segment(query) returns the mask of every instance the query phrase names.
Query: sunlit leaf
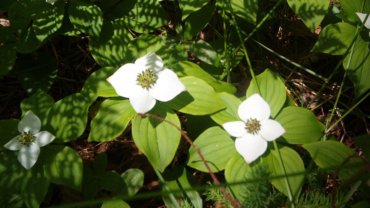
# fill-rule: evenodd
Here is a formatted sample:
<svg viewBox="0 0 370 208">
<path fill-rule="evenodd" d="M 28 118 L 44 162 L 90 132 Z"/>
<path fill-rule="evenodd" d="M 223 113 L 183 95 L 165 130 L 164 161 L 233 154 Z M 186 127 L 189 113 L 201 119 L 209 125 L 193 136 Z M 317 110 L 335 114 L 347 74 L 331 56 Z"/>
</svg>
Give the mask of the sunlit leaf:
<svg viewBox="0 0 370 208">
<path fill-rule="evenodd" d="M 225 107 L 221 99 L 217 95 L 211 86 L 210 86 L 204 81 L 198 78 L 190 76 L 187 76 L 180 79 L 180 81 L 186 86 L 186 91 L 182 93 L 172 100 L 166 103 L 171 107 L 181 112 L 186 113 L 193 115 L 205 115 L 213 113 L 224 108 Z"/>
<path fill-rule="evenodd" d="M 141 152 L 143 152 L 153 167 L 160 171 L 164 171 L 164 170 L 170 163 L 173 159 L 175 155 L 178 146 L 180 142 L 181 134 L 179 130 L 175 127 L 168 123 L 154 118 L 142 118 L 139 114 L 132 120 L 132 133 L 133 139 L 136 145 Z M 181 126 L 179 119 L 175 113 L 171 110 L 166 108 L 162 105 L 157 105 L 155 109 L 151 110 L 150 113 L 157 115 L 166 120 L 174 124 L 179 127 Z"/>
<path fill-rule="evenodd" d="M 321 32 L 318 41 L 317 41 L 312 49 L 313 52 L 328 53 L 326 54 L 337 55 L 343 55 L 346 51 L 350 45 L 353 39 L 356 32 L 356 27 L 353 26 L 347 23 L 339 22 L 341 23 L 331 24 L 326 26 Z"/>
<path fill-rule="evenodd" d="M 273 72 L 269 69 L 266 69 L 265 71 L 257 76 L 256 75 L 256 80 L 258 85 L 258 89 L 254 82 L 252 80 L 247 90 L 247 97 L 251 96 L 252 94 L 256 93 L 260 94 L 269 105 L 271 110 L 271 116 L 274 117 L 277 115 L 283 106 L 286 100 L 286 95 L 284 82 L 282 80 L 279 76 L 279 75 Z"/>
<path fill-rule="evenodd" d="M 314 31 L 320 24 L 326 14 L 327 14 L 330 2 L 331 1 L 321 0 L 288 0 L 287 2 L 292 9 L 302 20 L 308 28 L 312 31 Z"/>
<path fill-rule="evenodd" d="M 194 145 L 199 149 L 201 153 L 204 157 L 212 171 L 214 172 L 218 172 L 224 169 L 227 163 L 236 151 L 233 139 L 224 130 L 219 127 L 211 127 L 205 131 L 194 141 Z M 204 172 L 208 172 L 208 169 L 206 169 L 205 165 L 200 158 L 199 154 L 193 149 L 195 148 L 190 147 L 189 152 L 189 157 L 187 165 L 191 167 Z"/>
<path fill-rule="evenodd" d="M 69 6 L 68 15 L 69 13 L 69 18 L 72 24 L 83 33 L 86 33 L 92 36 L 99 37 L 100 32 L 101 32 L 103 24 L 103 14 L 99 7 L 95 5 L 86 3 L 84 2 L 77 1 L 73 1 Z"/>
<path fill-rule="evenodd" d="M 325 128 L 323 124 L 318 121 L 314 114 L 310 111 L 304 108 L 292 106 L 291 107 L 287 107 L 282 110 L 276 118 L 276 119 L 284 128 L 286 132 L 284 133 L 283 138 L 288 142 L 292 144 L 302 144 L 314 142 L 321 138 L 323 134 Z"/>
<path fill-rule="evenodd" d="M 220 125 L 221 125 L 227 122 L 240 120 L 240 119 L 237 112 L 238 110 L 238 108 L 242 101 L 238 98 L 233 95 L 227 93 L 221 92 L 223 93 L 218 93 L 218 95 L 221 99 L 226 107 L 226 108 L 211 115 L 211 117 L 214 121 Z"/>
<path fill-rule="evenodd" d="M 129 100 L 125 100 L 119 99 L 116 100 L 110 99 L 103 101 L 96 115 L 93 119 L 91 123 L 91 130 L 89 136 L 89 141 L 100 141 L 98 142 L 111 141 L 117 137 L 126 129 L 130 122 L 136 114 L 136 113 L 131 106 Z"/>
</svg>

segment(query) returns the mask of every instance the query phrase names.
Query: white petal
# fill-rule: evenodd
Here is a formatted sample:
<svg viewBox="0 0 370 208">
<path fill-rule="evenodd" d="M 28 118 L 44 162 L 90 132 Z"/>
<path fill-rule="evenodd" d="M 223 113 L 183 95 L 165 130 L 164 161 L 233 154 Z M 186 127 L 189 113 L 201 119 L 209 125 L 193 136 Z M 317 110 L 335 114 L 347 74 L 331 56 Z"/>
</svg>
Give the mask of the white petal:
<svg viewBox="0 0 370 208">
<path fill-rule="evenodd" d="M 173 99 L 175 97 L 182 92 L 186 90 L 185 87 L 180 81 L 176 74 L 172 71 L 168 69 L 164 69 L 164 70 L 159 72 L 158 74 L 158 78 L 155 85 L 149 90 L 150 95 L 151 95 L 156 99 L 163 102 L 166 102 Z"/>
<path fill-rule="evenodd" d="M 131 64 L 126 64 L 120 67 L 114 74 L 107 78 L 107 80 L 113 87 L 119 96 L 126 97 L 126 98 L 130 97 L 130 95 L 134 93 L 131 88 L 136 85 L 136 81 L 139 71 L 136 69 L 135 64 Z"/>
<path fill-rule="evenodd" d="M 10 150 L 11 150 L 15 151 L 20 149 L 23 145 L 18 141 L 18 137 L 20 136 L 17 136 L 15 137 L 5 144 L 4 147 Z"/>
<path fill-rule="evenodd" d="M 22 165 L 24 168 L 29 169 L 35 164 L 37 160 L 40 153 L 40 147 L 35 143 L 31 143 L 31 145 L 29 146 L 23 146 L 20 150 L 18 154 L 18 160 Z"/>
<path fill-rule="evenodd" d="M 41 147 L 46 145 L 52 142 L 55 138 L 56 137 L 47 131 L 42 131 L 34 135 L 36 137 L 36 141 L 35 141 L 38 146 Z"/>
<path fill-rule="evenodd" d="M 241 119 L 245 122 L 249 119 L 256 119 L 260 121 L 263 120 L 268 119 L 270 116 L 271 111 L 269 106 L 267 102 L 263 100 L 263 98 L 258 94 L 253 94 L 240 104 L 238 110 L 238 114 Z"/>
<path fill-rule="evenodd" d="M 266 151 L 267 147 L 267 142 L 258 135 L 257 135 L 248 134 L 243 137 L 237 138 L 235 141 L 235 147 L 239 154 L 241 154 L 247 163 L 251 163 L 257 159 Z"/>
<path fill-rule="evenodd" d="M 22 133 L 23 132 L 30 132 L 33 134 L 34 134 L 40 131 L 41 126 L 41 122 L 39 118 L 31 111 L 27 111 L 25 115 L 20 121 L 18 124 L 18 131 Z"/>
<path fill-rule="evenodd" d="M 247 133 L 245 127 L 245 123 L 241 121 L 232 121 L 234 122 L 229 122 L 225 123 L 222 125 L 223 127 L 231 136 L 236 137 L 241 137 L 245 135 Z"/>
<path fill-rule="evenodd" d="M 278 138 L 284 134 L 285 132 L 285 130 L 280 123 L 274 120 L 269 119 L 261 121 L 261 127 L 260 134 L 263 138 L 264 139 L 268 141 L 272 141 Z"/>
<path fill-rule="evenodd" d="M 163 68 L 163 62 L 161 58 L 154 53 L 152 52 L 153 53 L 149 53 L 142 57 L 138 58 L 135 62 L 136 67 L 141 71 L 143 71 L 147 69 L 150 69 L 156 72 L 158 72 L 162 70 Z"/>
<path fill-rule="evenodd" d="M 129 99 L 132 106 L 137 113 L 145 113 L 149 111 L 155 106 L 156 100 L 151 96 L 147 90 L 137 88 L 140 90 L 136 90 L 136 93 L 132 95 L 131 96 Z"/>
<path fill-rule="evenodd" d="M 364 22 L 366 17 L 369 16 L 366 21 L 365 23 L 365 27 L 368 29 L 370 29 L 370 16 L 369 14 L 361 13 L 358 12 L 356 13 L 359 18 L 360 18 L 361 22 Z"/>
</svg>

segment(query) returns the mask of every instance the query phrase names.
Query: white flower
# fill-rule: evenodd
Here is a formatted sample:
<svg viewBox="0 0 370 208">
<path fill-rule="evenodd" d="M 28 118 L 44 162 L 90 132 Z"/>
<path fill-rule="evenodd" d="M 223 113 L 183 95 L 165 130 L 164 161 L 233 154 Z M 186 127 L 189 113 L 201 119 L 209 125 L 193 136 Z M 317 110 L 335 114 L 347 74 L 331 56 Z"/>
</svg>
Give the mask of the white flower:
<svg viewBox="0 0 370 208">
<path fill-rule="evenodd" d="M 180 81 L 174 72 L 164 67 L 162 59 L 154 53 L 150 53 L 136 60 L 135 63 L 129 63 L 122 66 L 112 75 L 107 80 L 113 87 L 119 96 L 129 98 L 131 104 L 137 113 L 145 113 L 152 109 L 155 105 L 157 100 L 164 102 L 166 102 L 172 99 L 185 90 L 185 86 Z"/>
<path fill-rule="evenodd" d="M 364 24 L 367 29 L 370 29 L 370 14 L 367 14 L 358 12 L 356 13 L 359 18 L 361 21 L 362 22 L 364 22 L 365 20 L 366 19 L 366 22 Z M 369 31 L 369 35 L 370 37 L 370 33 Z M 366 18 L 367 17 L 367 20 Z"/>
<path fill-rule="evenodd" d="M 236 137 L 235 143 L 236 149 L 243 157 L 247 163 L 251 163 L 255 160 L 265 152 L 267 148 L 267 142 L 272 141 L 276 139 L 285 133 L 285 129 L 276 120 L 269 119 L 271 111 L 269 106 L 267 102 L 263 100 L 261 96 L 257 94 L 254 94 L 239 105 L 238 112 L 241 121 L 236 121 L 224 123 L 223 127 L 231 136 Z"/>
<path fill-rule="evenodd" d="M 37 160 L 40 153 L 40 147 L 44 146 L 50 143 L 54 140 L 55 136 L 50 133 L 46 131 L 40 131 L 41 127 L 41 121 L 32 111 L 28 111 L 18 124 L 18 130 L 21 134 L 12 139 L 3 146 L 6 148 L 15 151 L 19 150 L 18 156 L 18 160 L 24 168 L 29 169 L 35 164 Z"/>
<path fill-rule="evenodd" d="M 46 0 L 46 3 L 48 3 L 52 5 L 55 5 L 53 4 L 59 0 Z"/>
</svg>

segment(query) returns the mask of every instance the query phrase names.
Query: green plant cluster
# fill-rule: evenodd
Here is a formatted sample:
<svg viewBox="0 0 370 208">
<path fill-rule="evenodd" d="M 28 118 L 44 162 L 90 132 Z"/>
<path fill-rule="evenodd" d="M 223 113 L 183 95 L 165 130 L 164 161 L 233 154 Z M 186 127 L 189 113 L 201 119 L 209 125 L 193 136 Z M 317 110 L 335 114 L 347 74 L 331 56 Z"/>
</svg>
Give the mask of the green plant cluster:
<svg viewBox="0 0 370 208">
<path fill-rule="evenodd" d="M 340 74 L 350 79 L 356 104 L 347 110 L 345 116 L 368 97 L 370 85 L 370 42 L 369 31 L 356 15 L 356 12 L 370 13 L 370 0 L 341 0 L 330 6 L 330 1 L 316 0 L 259 1 L 255 0 L 182 0 L 178 1 L 138 0 L 0 0 L 0 17 L 9 21 L 9 25 L 0 24 L 0 77 L 16 77 L 28 95 L 19 103 L 22 114 L 30 110 L 40 118 L 43 128 L 55 135 L 56 139 L 52 144 L 42 148 L 40 156 L 35 166 L 27 171 L 18 163 L 16 153 L 2 146 L 18 135 L 17 126 L 19 120 L 15 118 L 0 120 L 0 207 L 34 207 L 58 205 L 47 202 L 54 186 L 60 186 L 82 195 L 83 200 L 73 206 L 130 207 L 131 200 L 139 200 L 146 175 L 139 169 L 131 167 L 121 173 L 109 169 L 107 156 L 103 154 L 96 156 L 91 164 L 84 162 L 72 143 L 82 138 L 89 143 L 108 143 L 123 135 L 129 138 L 140 152 L 145 155 L 160 182 L 162 199 L 167 207 L 203 207 L 206 203 L 220 202 L 228 206 L 236 206 L 232 199 L 244 207 L 314 207 L 343 206 L 347 204 L 366 204 L 366 200 L 351 201 L 359 189 L 369 189 L 368 162 L 370 158 L 369 135 L 357 135 L 355 142 L 364 151 L 361 156 L 353 149 L 336 139 L 330 132 L 338 123 L 332 123 L 332 114 L 323 125 L 312 111 L 296 102 L 278 68 L 258 68 L 249 53 L 254 47 L 267 47 L 257 36 L 269 21 L 273 21 L 275 11 L 283 6 L 288 7 L 298 16 L 309 31 L 314 32 L 321 24 L 322 30 L 311 52 L 336 56 L 341 60 L 322 83 L 326 86 L 334 75 Z M 150 52 L 154 52 L 163 59 L 165 65 L 176 73 L 187 90 L 168 102 L 159 102 L 148 114 L 142 115 L 135 112 L 128 99 L 119 96 L 107 80 L 119 67 L 132 62 Z M 238 107 L 245 99 L 257 92 L 271 107 L 271 118 L 279 122 L 285 130 L 284 135 L 273 142 L 269 142 L 267 151 L 255 162 L 248 164 L 235 149 L 235 140 L 221 127 L 225 122 L 238 121 Z M 56 41 L 73 37 L 87 41 L 87 56 L 91 56 L 96 63 L 96 67 L 83 83 L 82 87 L 72 94 L 56 99 L 51 94 L 51 89 L 62 69 L 57 57 L 45 52 L 47 47 L 53 48 Z M 307 181 L 317 169 L 335 175 L 341 184 L 337 197 L 327 196 L 324 189 L 310 189 L 313 185 L 324 186 Z M 193 173 L 205 174 L 216 173 L 221 182 L 205 192 L 208 197 L 202 197 L 200 185 L 207 187 L 206 183 L 195 183 Z M 181 141 L 186 135 L 190 136 L 195 147 L 183 146 Z M 302 73 L 315 74 L 320 80 L 324 73 L 311 71 L 299 65 Z M 186 158 L 186 162 L 175 162 L 181 151 Z M 248 77 L 250 81 L 242 80 L 236 85 L 235 76 Z M 247 82 L 244 91 L 239 89 L 243 82 Z M 341 91 L 333 107 L 335 111 Z M 266 5 L 271 5 L 270 11 L 266 11 Z M 248 69 L 236 71 L 241 66 Z M 210 169 L 205 166 L 203 155 Z"/>
</svg>

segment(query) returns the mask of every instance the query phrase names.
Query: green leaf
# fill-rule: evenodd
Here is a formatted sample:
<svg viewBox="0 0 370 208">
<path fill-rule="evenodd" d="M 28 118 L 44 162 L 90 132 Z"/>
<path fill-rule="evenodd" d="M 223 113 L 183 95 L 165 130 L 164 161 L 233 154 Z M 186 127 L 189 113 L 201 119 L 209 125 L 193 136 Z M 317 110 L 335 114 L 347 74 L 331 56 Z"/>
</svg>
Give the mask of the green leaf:
<svg viewBox="0 0 370 208">
<path fill-rule="evenodd" d="M 51 157 L 53 158 L 50 165 L 45 166 L 45 172 L 48 178 L 50 178 L 51 182 L 58 184 L 64 185 L 72 188 L 78 191 L 81 190 L 81 187 L 83 175 L 83 165 L 82 160 L 79 155 L 76 151 L 68 147 L 57 146 L 53 145 L 48 145 L 42 153 L 44 157 Z"/>
<path fill-rule="evenodd" d="M 128 204 L 124 201 L 122 199 L 114 198 L 115 199 L 111 199 L 104 201 L 101 207 L 102 208 L 130 208 L 129 204 Z"/>
<path fill-rule="evenodd" d="M 235 147 L 233 139 L 224 130 L 219 127 L 211 127 L 205 131 L 194 141 L 194 145 L 199 149 L 201 153 L 204 157 L 212 171 L 217 172 L 222 171 L 225 167 L 227 163 L 233 155 L 235 151 Z M 194 148 L 190 147 L 189 152 L 189 157 L 187 165 L 200 171 L 208 172 L 204 164 L 197 153 Z"/>
<path fill-rule="evenodd" d="M 271 110 L 271 116 L 274 118 L 279 112 L 284 105 L 286 100 L 286 96 L 285 87 L 284 83 L 278 75 L 270 70 L 271 69 L 266 69 L 263 73 L 259 74 L 256 78 L 258 84 L 259 90 L 255 84 L 255 82 L 251 81 L 250 86 L 248 87 L 246 95 L 248 97 L 256 93 L 260 94 L 269 105 Z"/>
<path fill-rule="evenodd" d="M 370 89 L 370 84 L 369 80 L 370 74 L 370 56 L 369 41 L 364 40 L 360 34 L 356 40 L 353 47 L 345 58 L 343 62 L 343 66 L 347 72 L 351 80 L 354 84 L 355 88 L 355 93 L 356 97 L 359 97 L 365 93 Z M 368 34 L 368 30 L 365 33 L 366 37 Z"/>
<path fill-rule="evenodd" d="M 198 1 L 190 0 L 182 0 L 178 2 L 180 3 L 179 4 L 181 11 L 182 9 L 182 20 L 185 20 L 189 15 L 190 14 L 194 12 L 199 10 L 208 3 L 208 0 L 196 0 Z"/>
<path fill-rule="evenodd" d="M 16 47 L 17 52 L 22 53 L 30 53 L 36 50 L 42 46 L 42 42 L 36 37 L 34 30 L 32 27 L 30 27 L 24 32 L 26 33 L 22 33 L 22 35 L 18 40 L 17 38 Z M 47 60 L 49 59 L 43 59 L 43 61 Z"/>
<path fill-rule="evenodd" d="M 126 129 L 130 122 L 136 114 L 136 113 L 131 106 L 129 100 L 125 100 L 117 99 L 116 100 L 110 99 L 106 99 L 101 105 L 96 115 L 93 119 L 91 123 L 91 129 L 88 140 L 91 141 L 95 141 L 102 142 L 111 141 L 120 135 Z"/>
<path fill-rule="evenodd" d="M 81 135 L 85 129 L 87 122 L 87 115 L 88 109 L 93 100 L 80 93 L 76 93 L 66 97 L 60 100 L 53 105 L 50 110 L 48 114 L 48 128 L 50 128 L 49 132 L 53 133 L 56 137 L 56 138 L 66 142 L 77 139 Z"/>
<path fill-rule="evenodd" d="M 241 100 L 233 95 L 223 92 L 222 93 L 218 93 L 218 95 L 224 103 L 224 104 L 226 107 L 226 108 L 211 115 L 211 117 L 217 124 L 221 125 L 227 122 L 240 120 L 239 116 L 238 115 L 238 108 L 241 103 Z"/>
<path fill-rule="evenodd" d="M 44 41 L 46 38 L 54 33 L 62 26 L 64 15 L 64 4 L 56 6 L 43 2 L 43 3 L 38 6 L 40 6 L 33 20 L 33 22 L 32 26 L 34 30 L 36 36 L 40 41 Z"/>
<path fill-rule="evenodd" d="M 366 0 L 355 0 L 357 1 L 349 0 L 340 0 L 341 12 L 342 15 L 344 20 L 354 23 L 359 21 L 358 17 L 356 14 L 356 12 L 370 13 L 370 2 Z"/>
<path fill-rule="evenodd" d="M 166 11 L 162 7 L 159 1 L 155 0 L 138 0 L 134 7 L 124 19 L 125 19 L 130 28 L 139 33 L 143 33 L 150 32 L 162 26 L 166 23 L 167 19 Z"/>
<path fill-rule="evenodd" d="M 0 149 L 5 147 L 2 146 L 4 145 L 13 138 L 20 134 L 20 132 L 18 132 L 18 124 L 19 120 L 15 119 L 10 119 L 6 120 L 0 120 L 0 130 L 1 134 L 0 139 Z"/>
<path fill-rule="evenodd" d="M 104 15 L 105 18 L 108 18 L 113 20 L 116 19 L 121 18 L 128 15 L 128 14 L 134 7 L 138 0 L 112 0 L 110 1 L 101 1 L 100 3 L 100 7 L 102 8 Z"/>
<path fill-rule="evenodd" d="M 261 177 L 260 175 L 256 175 L 255 172 L 255 166 L 251 166 L 245 162 L 245 161 L 239 153 L 235 152 L 229 160 L 225 168 L 225 176 L 226 180 L 229 184 L 233 184 L 230 188 L 233 194 L 234 193 L 237 199 L 242 202 L 245 198 L 247 193 L 248 185 L 254 181 L 256 177 Z"/>
<path fill-rule="evenodd" d="M 347 23 L 341 22 L 340 23 L 332 24 L 326 26 L 321 32 L 318 41 L 317 41 L 312 49 L 313 52 L 325 53 L 333 55 L 342 55 L 346 52 L 352 41 L 356 33 L 356 27 L 353 26 Z"/>
<path fill-rule="evenodd" d="M 0 47 L 0 56 L 2 59 L 0 63 L 0 78 L 7 74 L 13 67 L 14 63 L 15 65 L 16 57 L 16 53 L 15 46 L 13 45 L 4 45 Z"/>
<path fill-rule="evenodd" d="M 116 171 L 108 171 L 99 175 L 99 183 L 101 188 L 105 190 L 109 191 L 115 194 L 121 193 L 124 188 L 124 182 L 120 176 Z"/>
<path fill-rule="evenodd" d="M 357 173 L 361 172 L 364 167 L 363 164 L 354 151 L 342 143 L 335 141 L 321 141 L 317 142 L 303 145 L 303 148 L 307 150 L 314 161 L 319 167 L 328 170 L 339 170 L 339 177 L 342 179 L 349 179 L 357 175 Z"/>
<path fill-rule="evenodd" d="M 44 125 L 45 125 L 47 114 L 49 109 L 54 103 L 54 101 L 52 97 L 43 91 L 41 90 L 37 90 L 31 97 L 27 98 L 22 101 L 21 106 L 22 114 L 24 115 L 27 111 L 31 110 L 34 114 L 38 116 Z"/>
<path fill-rule="evenodd" d="M 198 208 L 202 208 L 202 199 L 197 191 L 193 190 L 190 182 L 191 176 L 185 168 L 181 167 L 176 167 L 167 171 L 163 174 L 166 181 L 164 185 L 166 187 L 161 189 L 164 191 L 168 191 L 168 189 L 173 192 L 175 196 L 178 203 L 174 204 L 167 195 L 163 195 L 163 200 L 167 207 L 176 207 L 179 205 L 185 207 L 184 203 L 191 203 L 190 207 Z"/>
<path fill-rule="evenodd" d="M 132 168 L 125 171 L 125 172 L 121 174 L 121 178 L 124 180 L 125 186 L 125 194 L 127 194 L 129 196 L 134 196 L 140 189 L 143 186 L 144 182 L 144 175 L 143 171 L 139 169 Z"/>
<path fill-rule="evenodd" d="M 211 45 L 207 42 L 202 40 L 198 40 L 198 41 L 191 44 L 189 49 L 194 55 L 202 61 L 210 65 L 214 65 L 216 67 L 221 67 L 220 59 L 219 59 L 218 55 Z"/>
<path fill-rule="evenodd" d="M 289 186 L 291 190 L 293 199 L 295 199 L 298 197 L 304 181 L 305 169 L 303 161 L 298 153 L 292 149 L 287 147 L 283 147 L 278 150 L 271 150 L 270 154 L 266 158 L 265 162 L 268 166 L 270 171 L 271 183 L 281 192 L 287 196 L 289 196 L 288 186 L 285 180 L 288 180 Z M 280 165 L 280 155 L 284 166 L 284 170 Z"/>
<path fill-rule="evenodd" d="M 203 7 L 199 10 L 190 14 L 186 19 L 183 34 L 184 32 L 184 39 L 188 40 L 192 39 L 192 37 L 196 35 L 207 26 L 212 16 L 215 11 L 215 5 L 212 3 L 210 3 Z"/>
<path fill-rule="evenodd" d="M 127 56 L 127 50 L 128 52 L 127 46 L 133 38 L 128 29 L 126 24 L 124 23 L 123 19 L 118 19 L 112 22 L 106 21 L 104 22 L 103 29 L 99 39 L 92 39 L 89 43 L 90 50 L 93 57 L 99 65 L 104 66 L 114 66 L 118 67 L 122 65 L 130 59 Z"/>
<path fill-rule="evenodd" d="M 330 1 L 322 0 L 288 0 L 287 2 L 292 9 L 302 20 L 305 24 L 311 31 L 315 31 L 315 30 L 320 24 L 323 19 L 328 12 Z"/>
<path fill-rule="evenodd" d="M 228 92 L 232 94 L 236 92 L 236 90 L 234 86 L 228 83 L 220 81 L 216 79 L 208 73 L 202 69 L 199 65 L 196 64 L 188 61 L 181 61 L 174 65 L 173 68 L 175 72 L 176 72 L 178 76 L 182 77 L 183 76 L 192 76 L 201 79 L 206 82 L 214 88 L 216 92 L 224 92 L 222 91 Z"/>
<path fill-rule="evenodd" d="M 246 21 L 252 24 L 255 24 L 256 22 L 257 15 L 258 9 L 258 0 L 232 0 L 230 1 L 231 5 L 231 11 L 229 5 L 226 4 L 228 3 L 220 3 L 222 8 L 223 6 L 228 12 L 233 13 L 237 16 Z"/>
<path fill-rule="evenodd" d="M 118 68 L 112 67 L 104 67 L 94 72 L 89 76 L 85 82 L 84 86 L 81 91 L 82 94 L 86 94 L 91 97 L 99 97 L 97 96 L 104 97 L 117 97 L 118 95 L 115 90 L 112 86 L 107 80 L 107 78 L 113 74 L 117 69 Z"/>
<path fill-rule="evenodd" d="M 370 134 L 366 134 L 364 135 L 358 136 L 354 138 L 355 143 L 360 147 L 364 155 L 369 162 L 370 160 Z M 0 125 L 1 127 L 1 123 Z"/>
<path fill-rule="evenodd" d="M 188 76 L 180 79 L 180 81 L 186 86 L 186 91 L 182 93 L 172 100 L 166 103 L 171 107 L 181 112 L 193 115 L 205 115 L 213 113 L 224 108 L 223 102 L 217 95 L 211 86 L 202 80 L 192 76 Z"/>
<path fill-rule="evenodd" d="M 180 142 L 181 134 L 177 128 L 166 122 L 162 122 L 157 119 L 153 118 L 143 118 L 138 115 L 132 120 L 132 135 L 135 143 L 139 150 L 144 153 L 144 154 L 155 169 L 163 172 L 166 167 L 170 164 L 174 157 L 177 149 Z M 171 110 L 166 108 L 162 105 L 156 105 L 156 108 L 149 112 L 155 115 L 158 115 L 162 118 L 172 123 L 180 128 L 181 125 L 179 119 L 175 113 Z"/>
<path fill-rule="evenodd" d="M 28 93 L 33 93 L 40 89 L 46 92 L 49 90 L 56 76 L 57 70 L 57 66 L 54 58 L 49 54 L 45 51 L 46 52 L 40 52 L 35 55 L 28 55 L 30 54 L 20 56 L 14 66 L 12 71 L 7 75 L 15 77 L 20 81 Z"/>
<path fill-rule="evenodd" d="M 69 18 L 72 24 L 78 29 L 82 32 L 90 35 L 95 37 L 99 37 L 103 24 L 103 14 L 99 7 L 95 5 L 86 3 L 85 2 L 73 1 L 69 6 L 68 15 L 69 13 Z"/>
<path fill-rule="evenodd" d="M 283 137 L 288 143 L 293 144 L 304 144 L 314 142 L 321 138 L 323 136 L 323 132 L 325 128 L 323 124 L 318 121 L 315 116 L 312 112 L 304 108 L 292 106 L 283 109 L 280 114 L 275 118 L 284 128 L 286 132 L 284 133 Z"/>
</svg>

